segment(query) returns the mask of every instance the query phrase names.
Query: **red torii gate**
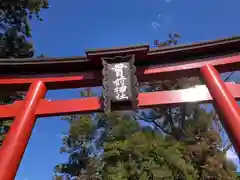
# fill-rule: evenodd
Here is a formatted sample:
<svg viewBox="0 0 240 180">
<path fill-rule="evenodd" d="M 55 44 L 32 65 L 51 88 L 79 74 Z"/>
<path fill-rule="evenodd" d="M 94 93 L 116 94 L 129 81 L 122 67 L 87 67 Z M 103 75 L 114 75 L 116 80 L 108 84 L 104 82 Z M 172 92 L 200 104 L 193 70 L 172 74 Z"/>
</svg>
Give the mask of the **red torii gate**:
<svg viewBox="0 0 240 180">
<path fill-rule="evenodd" d="M 24 100 L 13 103 L 14 104 L 0 106 L 0 119 L 5 119 L 14 118 L 14 121 L 6 137 L 0 150 L 0 180 L 13 180 L 16 174 L 29 139 L 37 117 L 43 117 L 61 115 L 66 115 L 93 112 L 99 112 L 103 110 L 100 98 L 96 97 L 80 98 L 82 99 L 49 101 L 43 99 L 47 90 L 54 89 L 75 88 L 101 86 L 102 72 L 101 57 L 112 57 L 122 55 L 134 54 L 136 58 L 137 75 L 139 82 L 144 82 L 153 80 L 174 79 L 182 77 L 201 76 L 206 85 L 200 85 L 194 88 L 170 91 L 163 91 L 144 93 L 140 93 L 138 97 L 138 108 L 152 107 L 162 105 L 176 105 L 181 103 L 196 102 L 213 102 L 233 144 L 238 156 L 240 156 L 240 110 L 236 101 L 240 99 L 240 84 L 228 83 L 224 83 L 218 72 L 238 71 L 240 68 L 240 36 L 231 38 L 195 44 L 163 48 L 149 49 L 148 45 L 135 46 L 113 49 L 109 49 L 91 50 L 87 51 L 85 57 L 79 57 L 56 59 L 41 58 L 12 60 L 4 59 L 0 60 L 0 86 L 1 90 L 11 89 L 22 90 L 28 90 L 27 94 Z M 194 93 L 196 96 L 189 96 Z"/>
</svg>

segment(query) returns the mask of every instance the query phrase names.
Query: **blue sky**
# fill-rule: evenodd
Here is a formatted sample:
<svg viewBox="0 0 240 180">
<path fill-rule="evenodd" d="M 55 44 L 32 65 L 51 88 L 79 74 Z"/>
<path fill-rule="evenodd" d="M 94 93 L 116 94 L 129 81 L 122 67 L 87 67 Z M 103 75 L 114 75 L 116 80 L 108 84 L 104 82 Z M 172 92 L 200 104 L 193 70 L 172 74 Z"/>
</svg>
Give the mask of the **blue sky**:
<svg viewBox="0 0 240 180">
<path fill-rule="evenodd" d="M 240 35 L 240 24 L 238 23 L 240 15 L 239 7 L 240 5 L 240 0 L 200 0 L 196 1 L 190 0 L 118 0 L 75 0 L 71 1 L 55 0 L 49 0 L 51 7 L 42 13 L 44 20 L 43 24 L 35 20 L 32 21 L 33 39 L 37 54 L 44 53 L 45 55 L 55 57 L 84 55 L 85 50 L 89 48 L 101 48 L 126 45 L 135 44 L 151 44 L 156 39 L 165 40 L 169 32 L 176 32 L 182 35 L 181 43 L 189 43 L 226 37 L 236 35 Z M 50 118 L 38 119 L 30 141 L 17 175 L 16 180 L 50 180 L 52 176 L 52 170 L 55 164 L 63 161 L 67 158 L 59 154 L 59 150 L 61 143 L 61 136 L 62 132 L 66 132 L 68 128 L 68 124 L 57 117 Z M 46 97 L 53 100 L 60 99 L 70 99 L 79 97 L 79 90 L 62 90 L 58 91 L 49 91 Z M 239 84 L 239 79 L 235 73 L 234 78 Z"/>
</svg>

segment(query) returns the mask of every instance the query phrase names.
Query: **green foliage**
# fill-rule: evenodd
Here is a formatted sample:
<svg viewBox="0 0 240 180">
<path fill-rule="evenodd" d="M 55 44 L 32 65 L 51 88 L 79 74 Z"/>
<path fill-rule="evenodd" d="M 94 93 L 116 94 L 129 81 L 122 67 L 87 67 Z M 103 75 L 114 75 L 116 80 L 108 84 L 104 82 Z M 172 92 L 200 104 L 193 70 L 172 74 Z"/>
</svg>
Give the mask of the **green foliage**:
<svg viewBox="0 0 240 180">
<path fill-rule="evenodd" d="M 74 153 L 65 149 L 73 147 L 64 143 L 64 152 L 70 154 L 69 162 L 66 163 L 64 168 L 60 166 L 56 166 L 57 176 L 63 178 L 76 176 L 81 179 L 92 180 L 111 180 L 117 179 L 130 180 L 139 179 L 152 180 L 156 179 L 183 180 L 204 180 L 211 179 L 222 180 L 227 179 L 232 180 L 236 179 L 235 172 L 236 167 L 230 161 L 225 158 L 225 153 L 220 151 L 221 141 L 219 134 L 211 129 L 211 123 L 212 113 L 208 113 L 199 107 L 193 116 L 186 121 L 183 128 L 184 138 L 178 141 L 173 135 L 164 135 L 161 131 L 155 130 L 149 127 L 141 127 L 137 121 L 129 116 L 121 114 L 113 113 L 105 115 L 100 115 L 94 118 L 85 115 L 80 118 L 75 117 L 74 122 L 70 121 L 70 129 L 67 136 L 69 141 L 71 139 L 80 143 L 74 145 Z M 97 139 L 94 132 L 104 127 L 103 133 Z M 93 153 L 101 149 L 105 150 L 100 156 Z M 71 155 L 75 155 L 75 168 L 70 162 L 74 162 Z M 90 148 L 94 145 L 96 149 Z M 85 151 L 81 151 L 82 147 Z"/>
<path fill-rule="evenodd" d="M 172 179 L 179 177 L 191 180 L 195 177 L 193 166 L 185 161 L 182 153 L 184 148 L 183 144 L 174 140 L 170 141 L 160 133 L 149 128 L 141 128 L 138 122 L 133 119 L 127 119 L 119 117 L 107 117 L 107 121 L 114 125 L 108 126 L 110 127 L 107 134 L 106 139 L 103 145 L 104 150 L 103 157 L 104 166 L 101 172 L 102 176 L 102 179 L 110 180 L 114 179 L 118 180 L 123 179 L 123 180 L 142 179 L 148 180 L 159 179 Z M 114 123 L 110 122 L 114 121 Z"/>
<path fill-rule="evenodd" d="M 16 1 L 2 0 L 0 3 L 0 44 L 1 42 L 0 51 L 0 58 L 7 58 L 11 61 L 11 58 L 24 58 L 33 57 L 34 53 L 32 42 L 30 41 L 31 35 L 31 29 L 29 23 L 29 19 L 31 19 L 33 15 L 37 15 L 36 16 L 38 20 L 42 20 L 39 13 L 42 8 L 47 8 L 48 4 L 47 0 L 20 0 Z M 0 104 L 12 104 L 15 100 L 19 100 L 24 97 L 25 93 L 21 92 L 16 92 L 12 90 L 5 92 L 1 91 L 0 98 Z M 8 120 L 9 121 L 1 121 L 0 128 L 1 128 L 0 133 L 0 146 L 5 136 L 5 134 L 8 130 L 10 126 L 12 121 Z"/>
<path fill-rule="evenodd" d="M 154 42 L 154 46 L 159 47 L 167 47 L 173 45 L 177 45 L 179 41 L 180 35 L 177 33 L 170 33 L 168 36 L 168 40 L 162 42 L 158 40 L 155 40 Z"/>
<path fill-rule="evenodd" d="M 83 118 L 74 120 L 70 125 L 71 125 L 67 139 L 71 138 L 74 141 L 78 140 L 79 143 L 74 145 L 74 153 L 68 149 L 73 147 L 65 144 L 72 144 L 70 143 L 66 143 L 66 137 L 63 138 L 63 145 L 64 152 L 70 153 L 69 163 L 62 165 L 57 165 L 55 169 L 62 177 L 62 179 L 67 178 L 68 175 L 73 176 L 77 176 L 83 179 L 83 174 L 86 179 L 110 179 L 108 180 L 117 179 L 129 180 L 136 179 L 149 179 L 149 180 L 162 178 L 165 179 L 184 178 L 187 180 L 193 179 L 196 175 L 192 165 L 183 159 L 184 155 L 183 153 L 185 149 L 184 144 L 173 139 L 170 141 L 168 137 L 164 137 L 160 132 L 147 128 L 140 127 L 138 122 L 128 116 L 120 116 L 111 112 L 111 114 L 99 116 L 95 121 L 98 121 L 98 127 L 95 126 L 90 116 Z M 92 150 L 90 145 L 94 140 L 99 142 L 99 147 L 104 149 L 102 156 L 91 156 Z M 103 127 L 105 128 L 104 132 L 98 140 L 92 136 L 93 131 Z M 73 154 L 78 157 L 78 162 L 74 162 L 75 167 L 78 166 L 77 168 L 71 167 L 73 162 L 72 157 Z M 87 159 L 91 160 L 91 170 L 90 174 Z M 75 152 L 78 146 L 79 151 Z M 75 130 L 78 125 L 79 130 Z M 80 151 L 83 148 L 85 152 Z"/>
<path fill-rule="evenodd" d="M 193 118 L 186 121 L 184 129 L 186 139 L 184 140 L 185 144 L 186 142 L 187 150 L 185 154 L 185 158 L 192 163 L 199 176 L 202 180 L 209 179 L 223 180 L 227 179 L 232 180 L 236 178 L 235 173 L 236 167 L 227 160 L 225 156 L 225 152 L 221 151 L 221 138 L 219 134 L 211 128 L 212 118 L 212 113 L 208 113 L 204 110 L 199 108 Z"/>
<path fill-rule="evenodd" d="M 32 43 L 28 40 L 31 36 L 31 30 L 29 24 L 29 20 L 34 14 L 40 21 L 41 19 L 39 13 L 41 8 L 47 8 L 48 2 L 40 0 L 32 0 L 28 1 L 26 0 L 22 1 L 1 1 L 0 4 L 0 39 L 1 43 L 0 56 L 2 58 L 23 58 L 32 57 L 34 53 L 33 50 Z"/>
</svg>

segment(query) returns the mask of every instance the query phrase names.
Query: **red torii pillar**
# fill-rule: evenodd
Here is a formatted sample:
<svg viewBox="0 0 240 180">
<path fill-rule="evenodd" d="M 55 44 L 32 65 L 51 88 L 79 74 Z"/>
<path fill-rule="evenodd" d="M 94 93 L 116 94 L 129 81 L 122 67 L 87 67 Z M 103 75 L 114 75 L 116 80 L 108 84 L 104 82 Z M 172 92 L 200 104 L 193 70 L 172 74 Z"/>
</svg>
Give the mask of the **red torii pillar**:
<svg viewBox="0 0 240 180">
<path fill-rule="evenodd" d="M 203 78 L 214 101 L 213 102 L 221 121 L 232 143 L 239 158 L 240 160 L 240 109 L 236 101 L 231 93 L 225 84 L 220 75 L 215 68 L 211 65 L 206 65 L 201 68 L 202 79 Z"/>
<path fill-rule="evenodd" d="M 40 99 L 44 98 L 46 91 L 46 87 L 42 81 L 37 81 L 32 84 L 29 89 L 25 98 L 24 103 L 21 109 L 20 108 L 17 116 L 16 116 L 6 137 L 0 150 L 0 180 L 13 180 L 15 177 L 22 158 L 30 137 L 36 120 L 35 111 L 37 106 Z"/>
</svg>

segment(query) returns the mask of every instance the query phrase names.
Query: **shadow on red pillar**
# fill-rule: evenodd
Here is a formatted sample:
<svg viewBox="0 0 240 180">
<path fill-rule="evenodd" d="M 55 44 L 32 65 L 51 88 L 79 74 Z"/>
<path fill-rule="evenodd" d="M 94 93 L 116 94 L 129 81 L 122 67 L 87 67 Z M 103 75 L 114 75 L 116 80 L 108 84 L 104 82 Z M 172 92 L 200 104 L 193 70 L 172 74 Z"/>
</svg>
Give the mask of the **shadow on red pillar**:
<svg viewBox="0 0 240 180">
<path fill-rule="evenodd" d="M 35 114 L 35 110 L 40 99 L 44 97 L 46 92 L 46 88 L 43 82 L 37 81 L 32 84 L 29 89 L 25 98 L 24 103 L 18 114 L 15 118 L 7 135 L 0 150 L 0 180 L 14 180 L 15 177 L 22 158 L 32 132 L 36 119 Z"/>
<path fill-rule="evenodd" d="M 222 80 L 220 75 L 214 67 L 210 65 L 206 65 L 201 68 L 201 73 L 204 80 L 214 101 L 214 105 L 220 117 L 222 123 L 232 143 L 239 158 L 240 158 L 240 109 L 236 101 L 231 93 L 228 89 L 223 80 Z"/>
</svg>

